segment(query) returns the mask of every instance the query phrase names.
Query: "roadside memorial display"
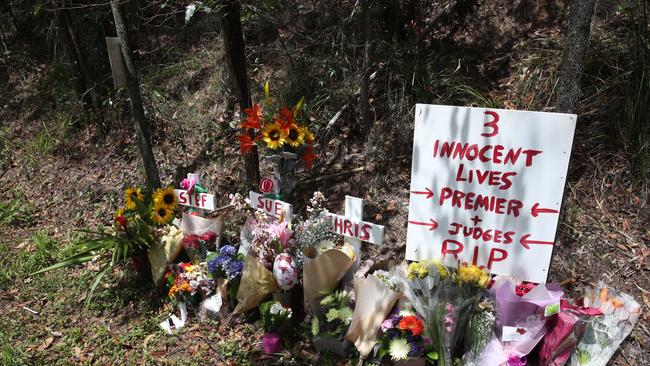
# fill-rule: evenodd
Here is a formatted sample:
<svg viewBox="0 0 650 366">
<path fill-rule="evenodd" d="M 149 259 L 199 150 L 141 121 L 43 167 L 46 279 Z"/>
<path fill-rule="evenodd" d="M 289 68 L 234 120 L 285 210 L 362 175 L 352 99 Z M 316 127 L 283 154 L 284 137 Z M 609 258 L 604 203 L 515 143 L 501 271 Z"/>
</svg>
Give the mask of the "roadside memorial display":
<svg viewBox="0 0 650 366">
<path fill-rule="evenodd" d="M 215 211 L 214 194 L 208 194 L 206 189 L 200 185 L 198 174 L 191 173 L 180 183 L 181 189 L 175 189 L 174 192 L 176 194 L 179 205 L 204 210 Z"/>
<path fill-rule="evenodd" d="M 301 121 L 303 116 L 301 109 L 303 104 L 304 97 L 292 108 L 284 106 L 276 110 L 272 105 L 268 81 L 264 87 L 265 95 L 265 102 L 264 106 L 254 102 L 252 107 L 244 110 L 246 117 L 240 126 L 245 130 L 238 138 L 240 145 L 240 150 L 243 156 L 255 146 L 262 147 L 267 154 L 266 158 L 274 164 L 274 178 L 278 187 L 275 192 L 276 198 L 286 198 L 294 191 L 296 183 L 295 174 L 297 169 L 302 166 L 308 170 L 312 168 L 313 162 L 317 157 L 313 146 L 315 138 L 313 133 L 305 123 Z"/>
<path fill-rule="evenodd" d="M 459 262 L 482 266 L 494 274 L 511 275 L 523 280 L 539 283 L 546 281 L 557 227 L 576 121 L 576 115 L 564 114 L 418 104 L 416 109 L 406 255 L 406 260 L 439 259 L 447 266 L 454 266 Z"/>
</svg>

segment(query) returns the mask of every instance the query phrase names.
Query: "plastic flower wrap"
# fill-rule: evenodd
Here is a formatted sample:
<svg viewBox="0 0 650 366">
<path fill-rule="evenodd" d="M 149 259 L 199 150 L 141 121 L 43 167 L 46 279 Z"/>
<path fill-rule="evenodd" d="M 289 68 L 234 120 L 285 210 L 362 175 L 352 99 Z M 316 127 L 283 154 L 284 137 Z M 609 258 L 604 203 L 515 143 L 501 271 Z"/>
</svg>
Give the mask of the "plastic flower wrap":
<svg viewBox="0 0 650 366">
<path fill-rule="evenodd" d="M 406 297 L 416 310 L 423 318 L 425 322 L 425 334 L 432 342 L 432 350 L 438 354 L 438 365 L 449 366 L 452 362 L 452 351 L 455 333 L 457 329 L 458 314 L 460 301 L 460 293 L 448 269 L 436 261 L 422 261 L 411 263 L 406 270 L 402 269 L 396 277 L 400 282 Z"/>
<path fill-rule="evenodd" d="M 273 264 L 277 255 L 283 253 L 287 254 L 291 256 L 295 256 L 297 251 L 297 242 L 294 237 L 294 233 L 291 224 L 284 222 L 278 222 L 275 218 L 256 212 L 255 218 L 249 218 L 242 229 L 243 241 L 247 242 L 249 246 L 248 251 L 254 255 L 260 262 L 265 267 L 269 270 L 273 270 Z"/>
<path fill-rule="evenodd" d="M 481 300 L 475 310 L 470 314 L 466 329 L 466 333 L 464 342 L 465 346 L 465 352 L 462 359 L 466 362 L 476 361 L 490 340 L 493 334 L 496 319 L 494 302 L 491 298 L 486 298 Z"/>
<path fill-rule="evenodd" d="M 539 353 L 540 357 L 539 366 L 561 366 L 566 364 L 584 333 L 588 324 L 594 321 L 596 317 L 601 316 L 602 312 L 596 308 L 590 308 L 571 305 L 568 301 L 563 299 L 561 302 L 560 311 L 555 322 L 550 329 L 547 335 L 543 338 Z"/>
<path fill-rule="evenodd" d="M 584 334 L 570 360 L 570 366 L 605 366 L 609 360 L 616 351 L 621 343 L 630 333 L 638 320 L 640 313 L 640 305 L 630 295 L 612 290 L 601 281 L 595 288 L 587 290 L 583 302 L 585 306 L 599 308 L 604 316 L 594 319 L 587 327 Z"/>
<path fill-rule="evenodd" d="M 302 99 L 291 109 L 285 106 L 276 111 L 272 110 L 268 86 L 268 82 L 265 87 L 266 103 L 264 110 L 261 105 L 256 103 L 250 108 L 244 110 L 246 118 L 240 126 L 245 130 L 238 138 L 242 155 L 244 156 L 256 146 L 262 146 L 271 154 L 268 158 L 276 162 L 276 173 L 281 182 L 280 194 L 290 194 L 294 189 L 296 182 L 294 176 L 296 168 L 302 163 L 308 169 L 312 168 L 313 162 L 316 158 L 313 145 L 315 139 L 314 135 L 307 126 L 302 124 L 298 121 L 301 116 Z"/>
<path fill-rule="evenodd" d="M 563 295 L 563 291 L 558 283 L 541 284 L 522 296 L 518 296 L 515 283 L 509 278 L 501 277 L 496 279 L 494 284 L 490 290 L 491 295 L 495 302 L 496 314 L 495 331 L 491 339 L 476 360 L 467 360 L 466 366 L 481 365 L 525 365 L 527 356 L 537 345 L 547 332 L 547 322 L 555 317 L 559 309 L 560 300 Z"/>
<path fill-rule="evenodd" d="M 462 337 L 467 333 L 466 329 L 471 316 L 474 314 L 482 293 L 489 283 L 491 279 L 490 275 L 475 265 L 465 265 L 461 264 L 458 269 L 454 274 L 455 282 L 459 290 L 459 301 L 457 310 L 458 314 L 457 326 L 460 331 L 455 332 L 455 334 L 453 346 L 457 348 L 463 348 Z"/>
</svg>

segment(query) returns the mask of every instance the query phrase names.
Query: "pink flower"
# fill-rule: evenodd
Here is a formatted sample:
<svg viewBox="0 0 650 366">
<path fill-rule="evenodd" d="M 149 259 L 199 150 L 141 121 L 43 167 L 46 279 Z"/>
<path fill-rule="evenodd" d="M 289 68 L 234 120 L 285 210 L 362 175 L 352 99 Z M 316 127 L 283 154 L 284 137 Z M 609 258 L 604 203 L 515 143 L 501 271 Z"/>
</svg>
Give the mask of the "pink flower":
<svg viewBox="0 0 650 366">
<path fill-rule="evenodd" d="M 382 322 L 381 327 L 382 332 L 386 332 L 389 329 L 395 328 L 392 320 L 391 319 L 387 319 Z"/>
<path fill-rule="evenodd" d="M 283 222 L 279 224 L 274 222 L 274 223 L 270 224 L 268 228 L 269 233 L 276 239 L 278 239 L 283 248 L 287 248 L 290 238 L 291 240 L 292 232 L 287 227 L 287 223 Z"/>
<path fill-rule="evenodd" d="M 449 333 L 452 333 L 454 329 L 452 326 L 448 326 L 444 329 Z"/>
<path fill-rule="evenodd" d="M 453 325 L 454 323 L 454 321 L 452 317 L 448 316 L 446 316 L 444 320 L 445 325 Z"/>
<path fill-rule="evenodd" d="M 454 305 L 450 303 L 447 303 L 446 306 L 446 311 L 450 313 L 454 311 L 455 309 Z"/>
<path fill-rule="evenodd" d="M 187 191 L 188 191 L 189 194 L 192 194 L 194 189 L 194 187 L 196 184 L 196 179 L 194 178 L 186 178 L 182 180 L 180 184 L 181 188 Z"/>
<path fill-rule="evenodd" d="M 521 358 L 515 355 L 510 355 L 507 361 L 507 366 L 525 366 L 527 365 L 527 361 L 525 357 Z"/>
</svg>

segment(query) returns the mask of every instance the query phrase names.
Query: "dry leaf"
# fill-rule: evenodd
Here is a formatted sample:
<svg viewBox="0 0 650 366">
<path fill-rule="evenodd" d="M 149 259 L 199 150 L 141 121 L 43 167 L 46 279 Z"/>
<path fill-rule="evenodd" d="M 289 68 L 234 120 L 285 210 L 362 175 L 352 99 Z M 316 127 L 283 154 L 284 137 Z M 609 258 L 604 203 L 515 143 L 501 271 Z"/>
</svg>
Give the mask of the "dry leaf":
<svg viewBox="0 0 650 366">
<path fill-rule="evenodd" d="M 46 349 L 53 343 L 54 339 L 54 337 L 47 337 L 43 342 L 37 349 L 37 350 L 42 351 Z"/>
</svg>

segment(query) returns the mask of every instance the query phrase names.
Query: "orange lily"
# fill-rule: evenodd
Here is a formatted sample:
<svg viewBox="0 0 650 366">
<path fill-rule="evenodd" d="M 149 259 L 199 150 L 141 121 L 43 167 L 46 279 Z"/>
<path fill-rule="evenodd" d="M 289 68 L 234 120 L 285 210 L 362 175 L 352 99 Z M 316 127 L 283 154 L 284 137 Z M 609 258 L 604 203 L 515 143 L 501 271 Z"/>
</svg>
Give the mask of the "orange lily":
<svg viewBox="0 0 650 366">
<path fill-rule="evenodd" d="M 240 150 L 242 154 L 244 157 L 247 151 L 252 151 L 253 147 L 257 145 L 256 144 L 251 138 L 248 134 L 244 133 L 244 134 L 238 136 L 238 138 L 241 144 L 240 146 Z"/>
<path fill-rule="evenodd" d="M 253 104 L 252 108 L 248 108 L 244 110 L 247 116 L 246 121 L 242 123 L 241 127 L 248 129 L 248 128 L 261 129 L 261 116 L 262 118 L 261 106 L 258 104 Z"/>
</svg>

